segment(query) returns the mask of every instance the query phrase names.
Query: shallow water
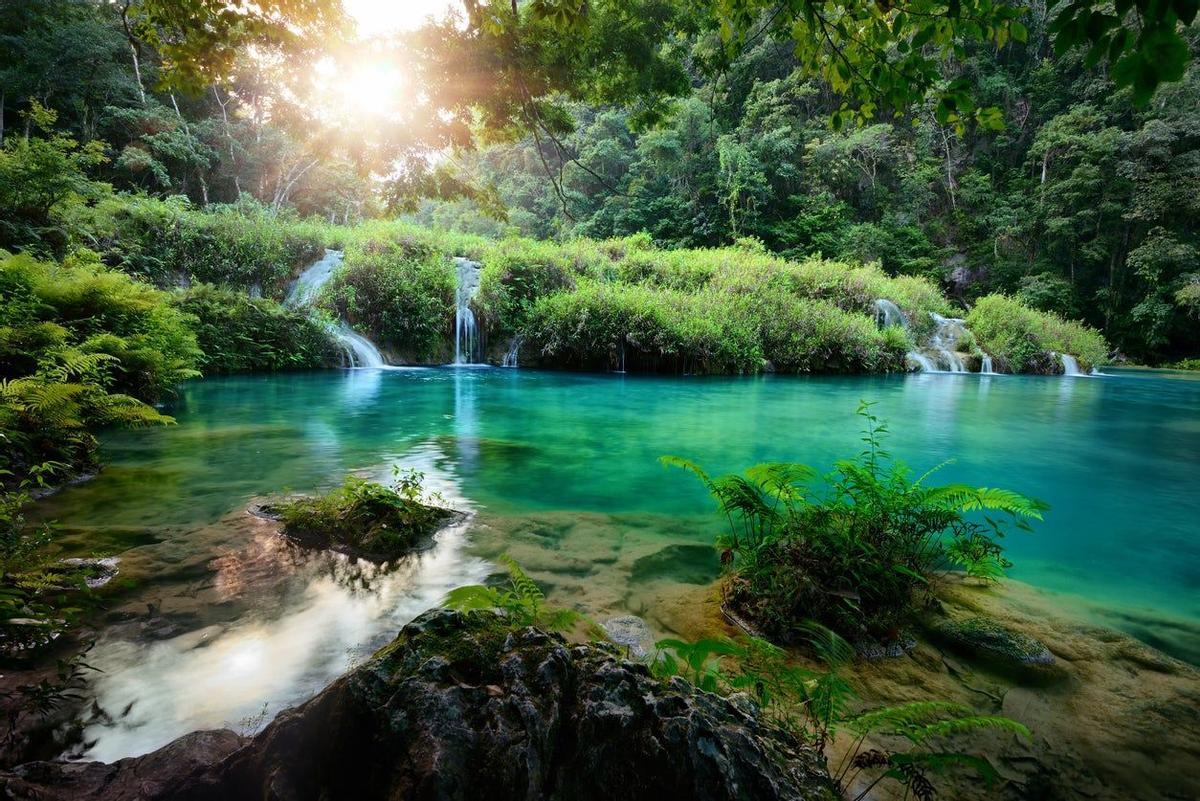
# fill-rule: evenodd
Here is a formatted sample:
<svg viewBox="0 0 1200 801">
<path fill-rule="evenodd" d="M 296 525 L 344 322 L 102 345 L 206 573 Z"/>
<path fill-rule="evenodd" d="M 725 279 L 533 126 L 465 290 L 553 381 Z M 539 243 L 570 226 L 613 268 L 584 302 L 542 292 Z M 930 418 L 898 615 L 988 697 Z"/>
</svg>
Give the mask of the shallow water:
<svg viewBox="0 0 1200 801">
<path fill-rule="evenodd" d="M 1063 604 L 1190 659 L 1200 654 L 1200 381 L 1174 374 L 1125 371 L 1097 379 L 948 374 L 845 378 L 661 378 L 462 368 L 361 370 L 207 380 L 189 383 L 176 406 L 177 427 L 114 434 L 105 440 L 106 469 L 97 479 L 55 495 L 44 510 L 63 524 L 72 551 L 122 555 L 123 591 L 88 662 L 102 669 L 92 687 L 104 713 L 88 730 L 91 757 L 110 759 L 148 751 L 193 728 L 229 725 L 252 729 L 283 707 L 298 702 L 388 639 L 398 627 L 457 584 L 480 581 L 488 572 L 487 558 L 507 550 L 548 586 L 555 598 L 597 616 L 629 610 L 646 616 L 660 632 L 676 626 L 682 589 L 703 587 L 717 573 L 710 540 L 718 525 L 702 488 L 687 474 L 659 466 L 660 454 L 686 455 L 713 471 L 736 470 L 762 460 L 796 460 L 823 469 L 860 448 L 856 403 L 867 398 L 891 425 L 890 451 L 921 471 L 953 457 L 939 479 L 1009 487 L 1051 503 L 1045 524 L 1007 539 L 1015 577 L 1061 594 Z M 271 525 L 244 513 L 252 497 L 334 484 L 349 470 L 386 476 L 393 464 L 417 466 L 452 505 L 474 513 L 465 525 L 443 533 L 436 548 L 399 570 L 374 571 L 334 555 L 304 555 L 280 542 Z"/>
</svg>

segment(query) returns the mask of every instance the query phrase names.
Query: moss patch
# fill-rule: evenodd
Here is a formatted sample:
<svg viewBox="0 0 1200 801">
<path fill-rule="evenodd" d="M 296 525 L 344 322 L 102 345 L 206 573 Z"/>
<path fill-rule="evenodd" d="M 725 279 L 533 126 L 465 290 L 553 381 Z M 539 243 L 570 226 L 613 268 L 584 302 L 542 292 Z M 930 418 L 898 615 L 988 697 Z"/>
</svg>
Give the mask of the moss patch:
<svg viewBox="0 0 1200 801">
<path fill-rule="evenodd" d="M 419 548 L 448 520 L 454 516 L 455 512 L 421 502 L 417 493 L 400 484 L 397 489 L 351 476 L 337 489 L 318 496 L 298 498 L 270 507 L 268 511 L 282 520 L 285 533 L 301 543 L 340 551 L 376 562 L 389 561 Z"/>
</svg>

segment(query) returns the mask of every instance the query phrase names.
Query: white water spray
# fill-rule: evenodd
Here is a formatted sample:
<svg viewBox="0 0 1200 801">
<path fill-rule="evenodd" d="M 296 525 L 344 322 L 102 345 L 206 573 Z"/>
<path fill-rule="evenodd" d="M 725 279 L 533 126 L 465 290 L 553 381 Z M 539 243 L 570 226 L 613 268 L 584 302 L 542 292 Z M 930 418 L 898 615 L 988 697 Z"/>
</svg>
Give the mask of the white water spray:
<svg viewBox="0 0 1200 801">
<path fill-rule="evenodd" d="M 285 306 L 295 308 L 310 306 L 320 291 L 343 261 L 343 252 L 335 250 L 326 250 L 324 256 L 302 272 L 290 289 L 284 301 Z M 328 331 L 343 350 L 346 367 L 379 368 L 386 364 L 379 350 L 365 337 L 354 331 L 343 321 L 336 325 L 328 325 Z"/>
<path fill-rule="evenodd" d="M 994 369 L 992 356 L 985 354 L 981 358 L 981 374 L 992 375 L 997 374 Z"/>
<path fill-rule="evenodd" d="M 519 335 L 513 338 L 505 355 L 503 358 L 501 367 L 519 369 L 519 353 L 523 338 Z"/>
<path fill-rule="evenodd" d="M 880 328 L 895 326 L 907 331 L 909 330 L 909 323 L 902 310 L 892 301 L 880 298 L 874 301 L 874 307 L 876 311 L 876 319 Z"/>
<path fill-rule="evenodd" d="M 1080 376 L 1084 375 L 1079 366 L 1077 359 L 1072 355 L 1065 353 L 1058 354 L 1064 370 L 1064 375 L 1069 376 Z"/>
<path fill-rule="evenodd" d="M 456 274 L 455 351 L 454 364 L 473 364 L 478 363 L 481 345 L 476 319 L 470 304 L 478 290 L 480 279 L 480 264 L 464 257 L 455 257 Z"/>
</svg>

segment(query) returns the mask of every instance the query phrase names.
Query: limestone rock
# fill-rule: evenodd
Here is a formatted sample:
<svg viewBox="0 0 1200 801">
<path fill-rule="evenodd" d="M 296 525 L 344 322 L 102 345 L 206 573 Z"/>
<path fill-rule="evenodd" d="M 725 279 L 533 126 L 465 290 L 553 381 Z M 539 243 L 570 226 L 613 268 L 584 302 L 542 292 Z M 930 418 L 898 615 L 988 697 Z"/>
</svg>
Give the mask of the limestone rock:
<svg viewBox="0 0 1200 801">
<path fill-rule="evenodd" d="M 34 763 L 0 775 L 0 796 L 13 799 L 127 801 L 370 801 L 378 799 L 609 801 L 659 801 L 663 799 L 832 801 L 835 797 L 821 752 L 758 720 L 754 708 L 699 690 L 678 679 L 665 683 L 653 678 L 644 664 L 622 660 L 610 644 L 569 645 L 561 638 L 532 628 L 508 632 L 494 615 L 432 610 L 404 628 L 395 641 L 304 705 L 285 712 L 237 751 L 230 732 L 191 734 L 152 754 L 110 764 Z"/>
<path fill-rule="evenodd" d="M 644 619 L 630 614 L 607 619 L 599 624 L 612 642 L 627 649 L 630 656 L 636 659 L 643 659 L 653 652 L 655 647 L 653 635 Z"/>
<path fill-rule="evenodd" d="M 940 621 L 930 626 L 930 631 L 935 637 L 966 658 L 1028 683 L 1041 684 L 1052 683 L 1066 677 L 1066 672 L 1058 665 L 1054 656 L 1042 642 L 1032 636 L 1008 628 L 989 617 L 978 616 L 957 620 Z"/>
</svg>

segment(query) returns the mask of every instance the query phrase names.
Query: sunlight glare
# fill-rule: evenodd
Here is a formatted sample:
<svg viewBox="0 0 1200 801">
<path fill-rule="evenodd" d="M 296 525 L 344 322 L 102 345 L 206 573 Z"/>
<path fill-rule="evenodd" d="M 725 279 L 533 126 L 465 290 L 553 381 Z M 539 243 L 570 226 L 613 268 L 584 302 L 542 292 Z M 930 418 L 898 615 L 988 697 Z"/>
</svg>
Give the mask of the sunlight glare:
<svg viewBox="0 0 1200 801">
<path fill-rule="evenodd" d="M 343 5 L 347 13 L 356 20 L 360 35 L 369 36 L 401 30 L 408 30 L 419 27 L 430 17 L 441 18 L 449 10 L 462 8 L 461 0 L 343 0 Z"/>
</svg>

